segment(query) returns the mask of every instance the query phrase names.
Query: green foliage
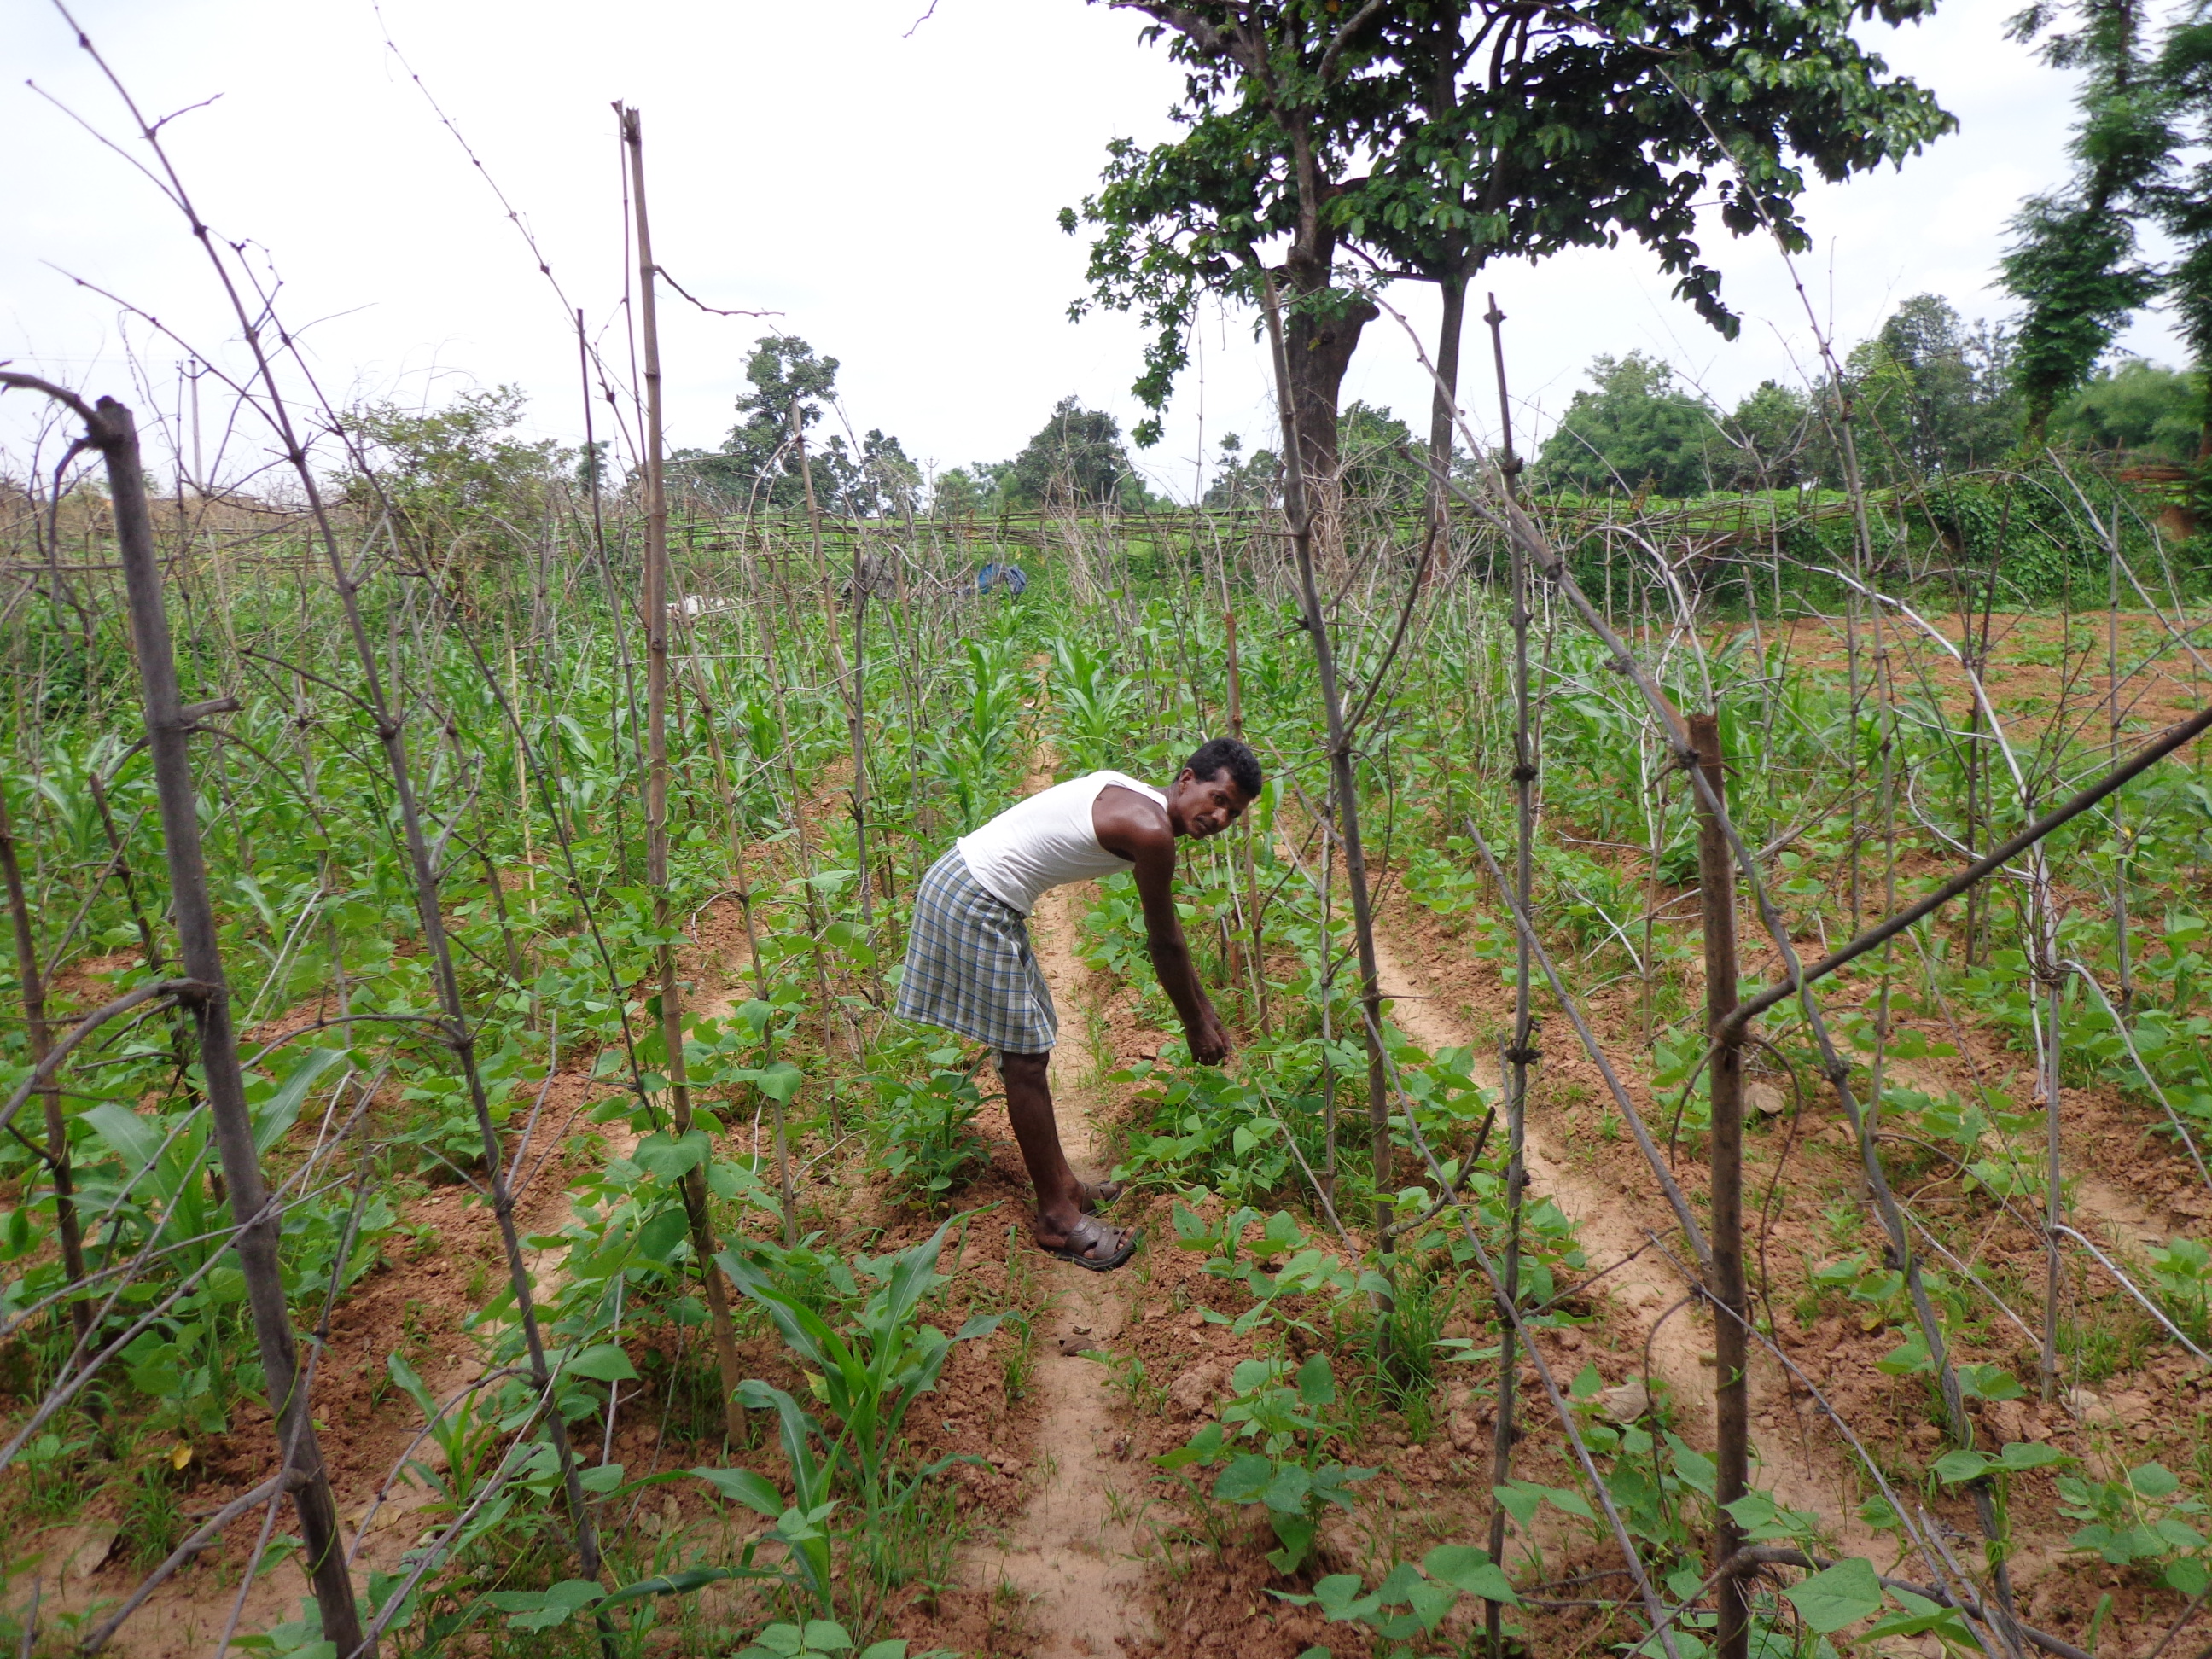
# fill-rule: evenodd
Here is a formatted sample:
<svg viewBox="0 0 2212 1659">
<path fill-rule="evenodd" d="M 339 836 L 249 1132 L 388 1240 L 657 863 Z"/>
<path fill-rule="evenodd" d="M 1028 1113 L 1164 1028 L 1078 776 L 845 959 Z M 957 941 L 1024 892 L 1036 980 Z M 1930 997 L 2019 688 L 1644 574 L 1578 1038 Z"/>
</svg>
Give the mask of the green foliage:
<svg viewBox="0 0 2212 1659">
<path fill-rule="evenodd" d="M 1863 1558 L 1849 1558 L 1802 1579 L 1782 1592 L 1809 1628 L 1826 1637 L 1880 1611 L 1884 1603 L 1882 1590 L 1871 1565 Z"/>
<path fill-rule="evenodd" d="M 2162 1247 L 2154 1245 L 2147 1252 L 2152 1278 L 2167 1315 L 2182 1330 L 2200 1345 L 2212 1335 L 2212 1251 L 2196 1240 L 2176 1237 Z"/>
<path fill-rule="evenodd" d="M 1288 240 L 1279 257 L 1307 444 L 1333 459 L 1336 385 L 1372 310 L 1337 273 L 1339 247 L 1355 243 L 1382 264 L 1463 285 L 1491 260 L 1609 244 L 1625 233 L 1642 241 L 1706 320 L 1731 335 L 1737 322 L 1718 299 L 1719 273 L 1701 257 L 1698 207 L 1718 197 L 1721 222 L 1737 236 L 1773 225 L 1793 247 L 1805 245 L 1793 211 L 1808 166 L 1833 179 L 1905 156 L 1953 125 L 1926 91 L 1889 70 L 1852 33 L 1854 13 L 1760 3 L 1679 3 L 1625 13 L 1567 7 L 1513 52 L 1464 50 L 1465 9 L 1388 11 L 1356 32 L 1324 9 L 1285 1 L 1241 12 L 1236 29 L 1179 15 L 1156 31 L 1187 75 L 1175 138 L 1148 149 L 1123 139 L 1111 144 L 1100 192 L 1061 216 L 1063 228 L 1094 228 L 1087 281 L 1098 304 L 1139 312 L 1152 337 L 1136 394 L 1152 410 L 1164 410 L 1186 357 L 1199 293 L 1255 299 L 1261 247 Z M 1881 9 L 1885 21 L 1901 22 L 1929 9 L 1915 0 Z"/>
<path fill-rule="evenodd" d="M 901 1425 L 916 1399 L 934 1389 L 954 1343 L 989 1336 L 1004 1316 L 975 1316 L 951 1337 L 920 1320 L 923 1301 L 947 1279 L 935 1269 L 951 1222 L 949 1218 L 927 1239 L 884 1259 L 858 1258 L 850 1266 L 854 1277 L 876 1285 L 850 1323 L 834 1324 L 816 1310 L 804 1292 L 750 1255 L 726 1250 L 716 1261 L 738 1289 L 763 1310 L 810 1375 L 810 1381 L 838 1428 L 829 1433 L 781 1390 L 749 1380 L 741 1396 L 749 1406 L 776 1409 L 792 1478 L 811 1496 L 786 1509 L 773 1492 L 733 1494 L 757 1507 L 769 1502 L 805 1571 L 825 1616 L 833 1610 L 829 1537 L 822 1529 L 835 1503 L 827 1497 L 830 1474 L 841 1471 L 860 1495 L 865 1537 L 880 1538 L 888 1522 L 914 1505 L 926 1482 L 957 1459 L 945 1458 L 908 1474 L 896 1469 L 895 1455 Z M 817 1442 L 829 1449 L 818 1461 L 811 1449 Z"/>
<path fill-rule="evenodd" d="M 1599 354 L 1588 371 L 1595 389 L 1579 390 L 1539 454 L 1534 475 L 1539 487 L 1597 494 L 1646 492 L 1674 498 L 1701 494 L 1712 486 L 1713 469 L 1709 458 L 1718 444 L 1712 411 L 1701 399 L 1675 389 L 1670 367 L 1638 350 L 1621 357 Z"/>
<path fill-rule="evenodd" d="M 2019 418 L 2009 381 L 2008 339 L 1986 325 L 1969 330 L 1948 301 L 1925 293 L 1905 301 L 1869 341 L 1852 351 L 1844 367 L 1849 393 L 1863 428 L 1856 443 L 1863 477 L 1869 484 L 1899 483 L 1915 478 L 1966 472 L 1998 461 L 2016 442 Z M 1822 476 L 1839 483 L 1844 477 L 1840 455 L 1831 454 L 1821 462 Z"/>
<path fill-rule="evenodd" d="M 981 1097 L 969 1072 L 953 1068 L 958 1050 L 941 1048 L 925 1056 L 931 1069 L 923 1079 L 880 1075 L 874 1080 L 878 1109 L 871 1126 L 887 1174 L 920 1202 L 939 1208 L 969 1170 L 988 1162 L 988 1151 L 971 1128 Z"/>
<path fill-rule="evenodd" d="M 1136 710 L 1136 685 L 1117 669 L 1106 652 L 1091 650 L 1079 640 L 1064 636 L 1054 640 L 1052 689 L 1061 763 L 1072 775 L 1106 768 L 1123 757 L 1127 742 L 1127 727 Z"/>
<path fill-rule="evenodd" d="M 747 362 L 745 374 L 750 390 L 737 398 L 739 420 L 717 452 L 679 452 L 672 462 L 701 483 L 741 507 L 754 504 L 794 507 L 805 505 L 805 482 L 793 436 L 794 423 L 801 434 L 817 425 L 835 398 L 839 360 L 818 356 L 809 343 L 795 336 L 761 337 Z"/>
<path fill-rule="evenodd" d="M 1405 507 L 1419 504 L 1428 485 L 1426 445 L 1387 406 L 1376 407 L 1356 399 L 1340 414 L 1339 439 L 1343 489 L 1347 495 Z"/>
<path fill-rule="evenodd" d="M 835 1659 L 853 1650 L 854 1641 L 842 1625 L 827 1620 L 809 1620 L 802 1626 L 786 1623 L 770 1624 L 755 1636 L 752 1644 L 740 1650 L 737 1659 Z M 894 1638 L 875 1643 L 860 1650 L 855 1659 L 957 1659 L 948 1650 L 928 1650 L 909 1656 L 906 1640 Z"/>
<path fill-rule="evenodd" d="M 962 520 L 997 507 L 999 501 L 999 480 L 1005 464 L 978 463 L 968 467 L 955 466 L 936 475 L 929 500 L 929 510 L 934 517 Z"/>
<path fill-rule="evenodd" d="M 1295 1605 L 1317 1607 L 1330 1622 L 1361 1625 L 1393 1646 L 1386 1651 L 1402 1655 L 1416 1650 L 1410 1644 L 1432 1637 L 1464 1595 L 1517 1608 L 1522 1605 L 1504 1571 L 1481 1549 L 1464 1545 L 1441 1545 L 1430 1551 L 1419 1565 L 1400 1561 L 1373 1590 L 1363 1593 L 1363 1581 L 1355 1574 L 1332 1574 L 1316 1581 L 1311 1595 L 1271 1591 L 1279 1600 Z"/>
<path fill-rule="evenodd" d="M 1014 507 L 1094 509 L 1106 506 L 1141 507 L 1147 498 L 1145 488 L 1131 465 L 1123 446 L 1118 420 L 1108 411 L 1084 409 L 1073 394 L 1060 400 L 1046 422 L 1014 459 L 1004 477 L 1002 489 L 1006 502 Z"/>
<path fill-rule="evenodd" d="M 1242 439 L 1236 434 L 1226 434 L 1219 441 L 1214 474 L 1205 492 L 1202 504 L 1210 510 L 1264 507 L 1275 502 L 1281 488 L 1281 459 L 1275 450 L 1263 446 L 1254 449 L 1249 456 L 1242 455 Z"/>
<path fill-rule="evenodd" d="M 2206 1536 L 2187 1517 L 2204 1516 L 2206 1504 L 2185 1493 L 2177 1475 L 2154 1461 L 2129 1470 L 2122 1480 L 2061 1477 L 2058 1481 L 2061 1514 L 2087 1522 L 2069 1538 L 2068 1549 L 2094 1553 L 2112 1566 L 2138 1566 L 2156 1571 L 2162 1583 L 2186 1595 L 2195 1596 L 2212 1584 L 2212 1562 L 2206 1559 Z"/>
<path fill-rule="evenodd" d="M 2052 435 L 2060 441 L 2085 449 L 2155 459 L 2181 464 L 2195 460 L 2202 422 L 2203 398 L 2189 376 L 2137 357 L 2128 357 L 2099 368 L 2052 421 Z"/>
<path fill-rule="evenodd" d="M 1177 1201 L 1172 1213 L 1179 1246 L 1186 1250 L 1213 1252 L 1203 1269 L 1211 1276 L 1243 1284 L 1253 1297 L 1252 1304 L 1232 1317 L 1211 1308 L 1201 1310 L 1206 1322 L 1226 1325 L 1240 1337 L 1266 1324 L 1321 1335 L 1316 1319 L 1347 1303 L 1356 1291 L 1387 1291 L 1390 1282 L 1370 1271 L 1356 1271 L 1334 1253 L 1316 1246 L 1298 1222 L 1285 1210 L 1269 1215 L 1258 1238 L 1247 1240 L 1250 1228 L 1262 1220 L 1259 1212 L 1248 1206 L 1231 1212 L 1218 1228 L 1210 1227 L 1196 1212 Z"/>
<path fill-rule="evenodd" d="M 1764 490 L 1794 486 L 1810 475 L 1813 465 L 1807 453 L 1820 428 L 1820 419 L 1808 395 L 1769 379 L 1741 400 L 1730 416 L 1718 425 L 1726 448 L 1707 442 L 1707 462 L 1719 489 Z"/>
<path fill-rule="evenodd" d="M 2128 319 L 2157 293 L 2156 275 L 2137 261 L 2135 228 L 2129 218 L 2113 210 L 2110 188 L 2098 193 L 2094 185 L 2091 194 L 2030 197 L 2011 222 L 2014 240 L 2001 261 L 2005 286 L 2028 304 L 2016 340 L 2012 373 L 2032 425 L 2040 425 L 2057 401 L 2080 386 Z"/>
<path fill-rule="evenodd" d="M 345 490 L 360 506 L 378 511 L 388 506 L 397 524 L 426 556 L 443 561 L 456 547 L 466 548 L 472 562 L 480 562 L 487 551 L 500 557 L 517 556 L 526 546 L 516 526 L 538 522 L 568 459 L 553 441 L 526 441 L 508 435 L 521 418 L 527 398 L 517 387 L 503 386 L 459 394 L 441 410 L 420 413 L 388 402 L 359 407 L 349 416 L 369 469 L 349 478 Z"/>
<path fill-rule="evenodd" d="M 1267 1558 L 1280 1574 L 1294 1573 L 1311 1552 L 1323 1508 L 1354 1509 L 1353 1486 L 1373 1476 L 1374 1469 L 1350 1468 L 1324 1455 L 1324 1414 L 1339 1400 L 1336 1384 L 1327 1354 L 1316 1352 L 1295 1367 L 1281 1358 L 1241 1360 L 1235 1367 L 1218 1422 L 1207 1424 L 1184 1446 L 1153 1460 L 1162 1469 L 1171 1472 L 1194 1466 L 1219 1469 L 1211 1492 L 1218 1501 L 1262 1508 L 1279 1544 Z"/>
<path fill-rule="evenodd" d="M 2015 240 L 2001 262 L 2005 286 L 2028 307 L 2020 326 L 2016 374 L 2033 434 L 2039 435 L 2057 402 L 2080 385 L 2129 317 L 2164 286 L 2159 273 L 2136 259 L 2136 223 L 2160 197 L 2182 137 L 2175 124 L 2175 78 L 2156 71 L 2138 7 L 2088 3 L 2079 7 L 2080 28 L 2048 33 L 2041 51 L 2047 62 L 2080 73 L 2079 119 L 2069 147 L 2076 164 L 2075 177 L 2062 191 L 2030 198 L 2013 222 Z M 2010 24 L 2014 39 L 2030 40 L 2051 29 L 2063 9 L 2045 3 L 2027 8 Z"/>
</svg>

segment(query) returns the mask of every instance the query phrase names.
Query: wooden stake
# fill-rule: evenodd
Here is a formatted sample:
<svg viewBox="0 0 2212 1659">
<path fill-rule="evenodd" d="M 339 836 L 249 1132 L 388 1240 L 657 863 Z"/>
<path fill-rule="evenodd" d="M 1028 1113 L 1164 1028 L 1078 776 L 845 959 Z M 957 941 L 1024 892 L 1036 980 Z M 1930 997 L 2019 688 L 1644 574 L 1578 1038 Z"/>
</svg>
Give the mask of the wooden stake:
<svg viewBox="0 0 2212 1659">
<path fill-rule="evenodd" d="M 1516 931 L 1515 1028 L 1512 1043 L 1504 1050 L 1501 1079 L 1506 1093 L 1508 1233 L 1501 1279 L 1508 1308 L 1499 1310 L 1500 1339 L 1497 1409 L 1494 1426 L 1492 1486 L 1500 1489 L 1510 1480 L 1518 1358 L 1510 1308 L 1519 1297 L 1526 1184 L 1526 1107 L 1529 1066 L 1536 1058 L 1532 1000 L 1532 961 L 1527 937 Z M 1532 901 L 1534 761 L 1528 677 L 1529 572 L 1523 549 L 1516 540 L 1510 546 L 1510 623 L 1514 637 L 1515 723 L 1513 742 L 1516 838 L 1516 902 L 1525 915 Z M 1518 501 L 1516 479 L 1522 465 L 1514 451 L 1502 337 L 1503 313 L 1492 293 L 1485 319 L 1492 336 L 1501 425 L 1500 471 L 1509 498 Z M 1486 1603 L 1486 1632 L 1491 1654 L 1504 1653 L 1503 1604 Z M 1493 1561 L 1503 1559 L 1505 1515 L 1503 1505 L 1493 1503 L 1488 1546 Z"/>
<path fill-rule="evenodd" d="M 1748 1490 L 1747 1303 L 1742 1244 L 1742 1036 L 1729 1021 L 1738 1002 L 1735 927 L 1735 866 L 1724 831 L 1704 792 L 1693 791 L 1697 801 L 1707 1022 L 1716 1047 L 1710 1058 L 1711 1232 L 1716 1368 L 1716 1564 L 1732 1561 L 1746 1541 L 1727 1507 Z M 1743 1578 L 1730 1572 L 1718 1584 L 1717 1659 L 1744 1659 L 1748 1651 L 1748 1594 Z M 1713 801 L 1725 801 L 1724 771 L 1717 716 L 1699 713 L 1688 717 L 1689 734 Z"/>
<path fill-rule="evenodd" d="M 683 995 L 671 933 L 667 817 L 669 760 L 667 742 L 668 641 L 666 508 L 662 466 L 661 386 L 655 304 L 656 269 L 652 256 L 642 156 L 641 122 L 638 111 L 617 106 L 630 166 L 635 230 L 639 263 L 646 419 L 644 487 L 645 545 L 642 603 L 647 647 L 647 882 L 653 891 L 659 987 L 659 1012 L 674 1128 L 679 1139 L 693 1132 L 694 1117 L 683 1048 Z M 709 1215 L 703 1158 L 686 1170 L 680 1183 L 693 1248 L 702 1281 L 722 1389 L 726 1429 L 733 1444 L 744 1437 L 744 1409 L 735 1396 L 744 1378 L 736 1349 L 726 1285 L 715 1261 L 719 1249 Z"/>
<path fill-rule="evenodd" d="M 4 878 L 30 1058 L 34 1066 L 45 1060 L 50 1048 L 50 1033 L 43 975 L 40 965 L 27 898 L 4 793 L 0 792 L 0 878 Z M 81 1229 L 74 1198 L 70 1143 L 59 1086 L 51 1082 L 39 1091 L 46 1129 L 46 1145 L 43 1154 L 53 1186 L 58 1236 L 68 1284 L 75 1288 L 86 1276 Z M 91 1307 L 81 1296 L 72 1294 L 68 1305 L 77 1344 L 85 1345 L 91 1330 Z"/>
<path fill-rule="evenodd" d="M 190 719 L 179 692 L 135 422 L 128 408 L 104 398 L 87 426 L 106 462 L 170 877 L 172 902 L 184 974 L 206 988 L 193 1002 L 203 1076 L 236 1233 L 234 1242 L 280 1445 L 325 1634 L 343 1659 L 374 1659 L 375 1645 L 363 1632 L 347 1565 L 334 1494 L 321 1455 L 279 1266 L 282 1205 L 272 1200 L 263 1179 L 237 1048 L 215 915 L 203 860 L 198 796 L 189 757 Z"/>
</svg>

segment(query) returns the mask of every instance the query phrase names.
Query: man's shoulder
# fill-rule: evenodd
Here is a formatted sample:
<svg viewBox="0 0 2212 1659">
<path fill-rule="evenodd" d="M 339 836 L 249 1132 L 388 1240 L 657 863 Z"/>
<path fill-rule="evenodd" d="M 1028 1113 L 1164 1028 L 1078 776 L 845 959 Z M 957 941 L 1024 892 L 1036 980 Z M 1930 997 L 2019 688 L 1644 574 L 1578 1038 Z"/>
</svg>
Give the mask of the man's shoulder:
<svg viewBox="0 0 2212 1659">
<path fill-rule="evenodd" d="M 1115 807 L 1140 808 L 1146 818 L 1156 817 L 1164 823 L 1166 818 L 1165 805 L 1158 791 L 1136 779 L 1118 772 L 1103 771 L 1089 775 L 1091 779 L 1100 780 L 1097 799 L 1103 804 L 1108 802 L 1110 792 Z"/>
<path fill-rule="evenodd" d="M 1102 787 L 1093 804 L 1093 822 L 1120 844 L 1107 848 L 1127 858 L 1139 850 L 1151 853 L 1172 845 L 1172 832 L 1165 807 L 1154 794 L 1115 781 Z"/>
</svg>

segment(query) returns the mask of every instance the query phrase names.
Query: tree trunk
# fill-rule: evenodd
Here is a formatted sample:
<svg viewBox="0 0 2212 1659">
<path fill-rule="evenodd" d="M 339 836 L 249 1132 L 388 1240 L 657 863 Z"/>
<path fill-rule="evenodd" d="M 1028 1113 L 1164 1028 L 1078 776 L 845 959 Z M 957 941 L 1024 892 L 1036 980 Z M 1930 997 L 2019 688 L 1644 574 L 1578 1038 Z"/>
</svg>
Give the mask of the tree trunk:
<svg viewBox="0 0 2212 1659">
<path fill-rule="evenodd" d="M 1432 397 L 1428 462 L 1431 470 L 1425 502 L 1424 545 L 1431 562 L 1436 558 L 1436 545 L 1446 525 L 1449 497 L 1444 481 L 1449 475 L 1453 454 L 1457 382 L 1467 291 L 1465 278 L 1455 276 L 1439 281 L 1442 310 L 1436 358 L 1437 383 Z"/>
<path fill-rule="evenodd" d="M 1285 315 L 1285 368 L 1306 481 L 1319 487 L 1332 503 L 1340 492 L 1338 410 L 1340 385 L 1364 326 L 1380 314 L 1370 301 L 1346 295 L 1314 302 L 1329 307 L 1324 313 L 1307 309 L 1307 301 L 1328 289 L 1331 262 L 1326 254 L 1316 264 L 1299 261 L 1285 266 L 1282 276 L 1294 297 Z"/>
</svg>

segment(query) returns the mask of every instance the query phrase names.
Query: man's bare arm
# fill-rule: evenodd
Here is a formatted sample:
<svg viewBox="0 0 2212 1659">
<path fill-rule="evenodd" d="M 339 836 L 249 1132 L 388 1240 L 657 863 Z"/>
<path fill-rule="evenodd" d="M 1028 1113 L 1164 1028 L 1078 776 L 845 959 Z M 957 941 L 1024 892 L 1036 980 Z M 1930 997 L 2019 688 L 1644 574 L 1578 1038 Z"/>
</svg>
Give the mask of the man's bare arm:
<svg viewBox="0 0 2212 1659">
<path fill-rule="evenodd" d="M 1116 785 L 1102 789 L 1094 809 L 1094 825 L 1103 848 L 1131 860 L 1146 921 L 1148 949 L 1159 981 L 1183 1021 L 1194 1060 L 1217 1065 L 1228 1054 L 1227 1036 L 1195 973 L 1175 904 L 1176 842 L 1164 813 L 1156 804 Z"/>
</svg>

